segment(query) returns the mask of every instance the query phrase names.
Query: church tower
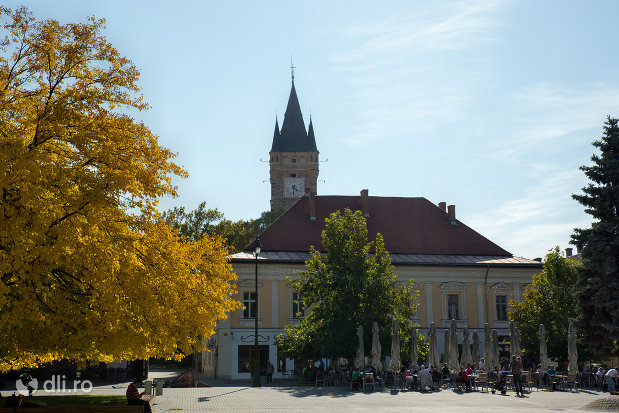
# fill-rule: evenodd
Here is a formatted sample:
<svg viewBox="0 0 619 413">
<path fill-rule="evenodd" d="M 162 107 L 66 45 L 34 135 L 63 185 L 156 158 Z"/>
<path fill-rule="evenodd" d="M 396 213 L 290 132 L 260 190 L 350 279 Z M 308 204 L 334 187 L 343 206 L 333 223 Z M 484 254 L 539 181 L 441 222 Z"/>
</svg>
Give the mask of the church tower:
<svg viewBox="0 0 619 413">
<path fill-rule="evenodd" d="M 307 132 L 306 130 L 295 88 L 293 71 L 291 90 L 281 129 L 280 131 L 277 118 L 270 155 L 271 211 L 284 207 L 288 208 L 307 192 L 317 192 L 317 181 L 319 170 L 319 154 L 316 144 L 311 116 Z"/>
</svg>

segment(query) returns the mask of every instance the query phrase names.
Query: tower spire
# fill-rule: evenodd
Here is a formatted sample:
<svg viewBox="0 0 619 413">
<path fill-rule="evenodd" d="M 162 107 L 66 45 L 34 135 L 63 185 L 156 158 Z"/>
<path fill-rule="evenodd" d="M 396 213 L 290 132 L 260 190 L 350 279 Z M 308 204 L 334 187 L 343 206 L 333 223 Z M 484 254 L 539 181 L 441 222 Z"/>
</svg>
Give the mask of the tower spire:
<svg viewBox="0 0 619 413">
<path fill-rule="evenodd" d="M 296 68 L 293 63 L 292 56 L 291 57 L 291 64 L 290 69 L 291 67 L 291 73 L 292 83 L 294 86 L 294 69 Z"/>
</svg>

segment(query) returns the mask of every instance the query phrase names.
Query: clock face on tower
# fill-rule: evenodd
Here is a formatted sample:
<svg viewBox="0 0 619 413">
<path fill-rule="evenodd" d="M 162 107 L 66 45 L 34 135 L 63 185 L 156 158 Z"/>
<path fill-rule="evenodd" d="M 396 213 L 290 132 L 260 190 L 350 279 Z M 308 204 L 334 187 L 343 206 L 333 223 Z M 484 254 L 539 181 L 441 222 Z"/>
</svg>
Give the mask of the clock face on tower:
<svg viewBox="0 0 619 413">
<path fill-rule="evenodd" d="M 304 195 L 304 177 L 288 177 L 284 179 L 284 197 L 300 197 Z"/>
</svg>

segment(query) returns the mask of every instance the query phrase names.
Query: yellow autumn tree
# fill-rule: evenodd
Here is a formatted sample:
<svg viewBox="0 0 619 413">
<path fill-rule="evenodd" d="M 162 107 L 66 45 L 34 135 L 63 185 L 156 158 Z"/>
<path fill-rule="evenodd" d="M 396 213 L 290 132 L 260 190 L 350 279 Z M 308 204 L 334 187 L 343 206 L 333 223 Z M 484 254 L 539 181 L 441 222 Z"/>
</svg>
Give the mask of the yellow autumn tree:
<svg viewBox="0 0 619 413">
<path fill-rule="evenodd" d="M 133 119 L 128 113 L 148 109 L 137 85 L 139 73 L 131 61 L 121 55 L 101 36 L 105 21 L 92 18 L 84 23 L 62 25 L 53 20 L 36 21 L 24 7 L 14 11 L 1 7 L 2 24 L 0 54 L 0 371 L 31 366 L 62 358 L 100 360 L 172 357 L 204 349 L 203 341 L 212 334 L 216 321 L 241 305 L 233 299 L 235 277 L 227 260 L 228 249 L 218 238 L 186 239 L 161 219 L 156 208 L 159 196 L 176 196 L 176 190 L 170 178 L 187 174 L 173 162 L 174 154 L 159 145 L 157 138 L 144 124 Z"/>
</svg>

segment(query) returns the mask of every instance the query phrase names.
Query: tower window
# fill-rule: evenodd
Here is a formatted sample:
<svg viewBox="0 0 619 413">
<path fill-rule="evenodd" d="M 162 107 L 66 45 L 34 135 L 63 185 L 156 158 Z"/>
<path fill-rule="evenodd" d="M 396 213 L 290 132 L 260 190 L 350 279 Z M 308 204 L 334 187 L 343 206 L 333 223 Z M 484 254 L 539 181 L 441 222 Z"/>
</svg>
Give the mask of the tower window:
<svg viewBox="0 0 619 413">
<path fill-rule="evenodd" d="M 292 161 L 292 163 L 296 163 L 296 158 L 293 158 Z"/>
<path fill-rule="evenodd" d="M 296 177 L 296 174 L 291 174 L 290 177 Z"/>
</svg>

